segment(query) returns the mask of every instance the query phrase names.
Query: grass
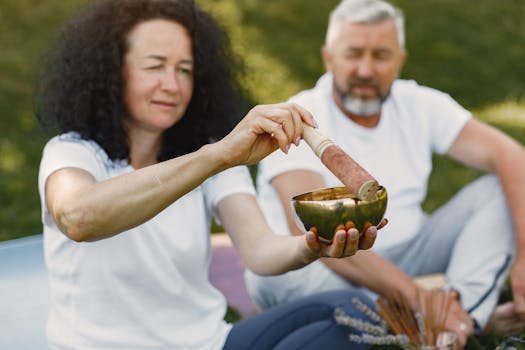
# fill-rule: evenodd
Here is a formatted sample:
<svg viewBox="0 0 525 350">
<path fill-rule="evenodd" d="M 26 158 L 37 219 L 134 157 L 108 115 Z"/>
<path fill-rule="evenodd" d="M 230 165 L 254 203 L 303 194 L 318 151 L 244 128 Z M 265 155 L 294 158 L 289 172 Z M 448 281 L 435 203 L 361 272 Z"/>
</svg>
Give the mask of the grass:
<svg viewBox="0 0 525 350">
<path fill-rule="evenodd" d="M 466 107 L 474 111 L 476 116 L 515 137 L 520 143 L 525 144 L 525 67 L 522 60 L 525 56 L 525 23 L 523 17 L 525 2 L 520 0 L 479 0 L 475 3 L 453 0 L 392 0 L 404 9 L 406 16 L 408 61 L 402 73 L 403 77 L 446 91 Z M 32 92 L 39 59 L 55 38 L 61 22 L 86 0 L 6 0 L 0 2 L 0 43 L 2 47 L 0 58 L 0 166 L 0 241 L 35 234 L 41 232 L 39 197 L 37 191 L 37 174 L 41 150 L 46 139 L 37 125 L 32 109 Z M 212 11 L 229 32 L 235 50 L 245 61 L 245 74 L 240 78 L 248 99 L 253 103 L 270 103 L 282 101 L 302 89 L 312 86 L 323 70 L 320 53 L 329 11 L 339 0 L 197 0 L 203 7 Z M 481 174 L 443 157 L 434 157 L 435 168 L 430 179 L 428 196 L 424 204 L 425 210 L 432 211 L 447 200 L 455 191 Z"/>
<path fill-rule="evenodd" d="M 59 23 L 75 8 L 75 1 L 48 1 L 42 2 L 27 0 L 8 0 L 0 2 L 0 43 L 2 50 L 0 57 L 0 75 L 2 79 L 0 86 L 0 202 L 2 206 L 0 213 L 0 241 L 35 234 L 41 232 L 39 196 L 37 190 L 37 174 L 41 150 L 46 138 L 37 125 L 32 106 L 32 94 L 34 79 L 39 63 L 39 58 L 56 34 Z"/>
</svg>

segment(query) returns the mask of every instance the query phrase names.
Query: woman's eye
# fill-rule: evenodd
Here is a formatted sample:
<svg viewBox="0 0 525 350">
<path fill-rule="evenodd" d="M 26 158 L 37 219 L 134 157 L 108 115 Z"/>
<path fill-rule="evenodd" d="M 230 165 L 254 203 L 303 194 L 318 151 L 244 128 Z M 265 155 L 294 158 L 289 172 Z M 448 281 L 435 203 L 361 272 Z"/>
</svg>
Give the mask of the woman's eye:
<svg viewBox="0 0 525 350">
<path fill-rule="evenodd" d="M 150 66 L 146 67 L 146 70 L 159 70 L 163 67 L 158 65 L 156 66 Z"/>
<path fill-rule="evenodd" d="M 179 71 L 184 74 L 187 74 L 192 75 L 193 73 L 192 69 L 190 68 L 179 68 Z"/>
</svg>

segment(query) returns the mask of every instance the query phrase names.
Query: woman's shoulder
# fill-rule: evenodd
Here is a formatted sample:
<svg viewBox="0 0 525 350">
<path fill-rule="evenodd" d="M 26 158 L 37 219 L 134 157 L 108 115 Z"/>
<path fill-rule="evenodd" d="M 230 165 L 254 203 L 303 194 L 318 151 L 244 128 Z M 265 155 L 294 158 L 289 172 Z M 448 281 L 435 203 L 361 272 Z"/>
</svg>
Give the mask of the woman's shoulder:
<svg viewBox="0 0 525 350">
<path fill-rule="evenodd" d="M 52 137 L 46 144 L 44 150 L 44 154 L 60 154 L 66 156 L 69 154 L 75 154 L 78 158 L 87 157 L 96 159 L 97 162 L 102 164 L 106 167 L 112 167 L 121 162 L 115 162 L 110 159 L 105 151 L 96 141 L 83 138 L 78 132 L 69 132 L 61 134 Z"/>
<path fill-rule="evenodd" d="M 98 146 L 96 142 L 89 140 L 83 139 L 81 135 L 77 132 L 72 131 L 57 135 L 53 137 L 47 142 L 46 147 L 53 147 L 57 145 L 73 144 L 88 148 L 94 148 L 94 144 Z"/>
</svg>

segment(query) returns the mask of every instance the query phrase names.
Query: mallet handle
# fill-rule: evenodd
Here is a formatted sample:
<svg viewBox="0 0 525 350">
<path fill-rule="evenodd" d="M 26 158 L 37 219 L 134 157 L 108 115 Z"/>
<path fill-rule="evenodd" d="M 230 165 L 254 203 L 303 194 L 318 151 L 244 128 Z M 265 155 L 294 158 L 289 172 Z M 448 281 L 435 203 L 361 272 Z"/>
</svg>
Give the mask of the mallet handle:
<svg viewBox="0 0 525 350">
<path fill-rule="evenodd" d="M 326 167 L 355 195 L 362 200 L 372 200 L 376 198 L 376 192 L 380 187 L 377 181 L 362 167 L 330 139 L 315 129 L 303 123 L 303 138 L 313 151 L 321 160 Z"/>
</svg>

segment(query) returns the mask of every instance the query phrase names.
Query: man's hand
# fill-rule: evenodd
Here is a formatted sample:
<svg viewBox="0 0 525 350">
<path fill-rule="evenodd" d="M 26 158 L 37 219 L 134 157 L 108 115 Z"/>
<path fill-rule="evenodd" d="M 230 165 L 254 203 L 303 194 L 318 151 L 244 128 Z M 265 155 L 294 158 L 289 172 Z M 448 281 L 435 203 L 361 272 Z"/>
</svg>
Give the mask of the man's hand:
<svg viewBox="0 0 525 350">
<path fill-rule="evenodd" d="M 510 274 L 513 299 L 514 300 L 497 306 L 492 315 L 483 332 L 483 334 L 495 334 L 501 336 L 516 334 L 525 330 L 525 259 L 521 258 L 521 260 L 518 255 L 514 264 Z"/>
<path fill-rule="evenodd" d="M 500 336 L 505 336 L 519 333 L 525 329 L 525 321 L 521 319 L 518 315 L 516 311 L 516 307 L 515 302 L 511 301 L 497 306 L 494 311 L 487 325 L 483 331 L 483 334 L 494 334 Z"/>
<path fill-rule="evenodd" d="M 468 313 L 463 309 L 460 302 L 459 295 L 457 292 L 453 291 L 453 298 L 449 308 L 445 324 L 445 329 L 454 332 L 457 336 L 456 349 L 463 349 L 467 342 L 469 336 L 474 333 L 474 323 L 472 319 Z"/>
<path fill-rule="evenodd" d="M 510 274 L 511 280 L 511 284 L 513 295 L 513 312 L 516 318 L 517 318 L 523 323 L 525 323 L 525 256 L 521 255 L 517 256 L 513 266 Z"/>
</svg>

